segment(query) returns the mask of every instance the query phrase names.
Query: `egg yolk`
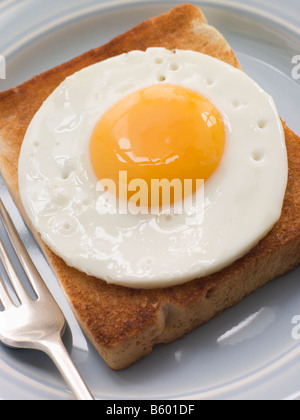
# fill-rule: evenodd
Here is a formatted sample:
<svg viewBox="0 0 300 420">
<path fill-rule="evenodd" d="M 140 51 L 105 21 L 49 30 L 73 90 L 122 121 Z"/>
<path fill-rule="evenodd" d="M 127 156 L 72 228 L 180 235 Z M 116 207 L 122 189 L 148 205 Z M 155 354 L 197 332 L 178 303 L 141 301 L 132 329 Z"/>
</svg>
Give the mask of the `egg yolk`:
<svg viewBox="0 0 300 420">
<path fill-rule="evenodd" d="M 142 179 L 147 183 L 149 194 L 149 207 L 151 199 L 151 180 L 159 180 L 166 179 L 170 181 L 179 179 L 184 186 L 184 180 L 193 180 L 193 192 L 195 192 L 197 179 L 206 181 L 216 170 L 222 158 L 225 146 L 225 128 L 223 120 L 219 112 L 209 100 L 193 90 L 178 86 L 165 84 L 159 84 L 134 92 L 123 98 L 109 109 L 97 123 L 92 135 L 90 145 L 90 157 L 94 171 L 99 180 L 104 179 L 112 179 L 118 188 L 120 179 L 119 175 L 121 171 L 126 171 L 128 184 L 134 179 Z"/>
</svg>

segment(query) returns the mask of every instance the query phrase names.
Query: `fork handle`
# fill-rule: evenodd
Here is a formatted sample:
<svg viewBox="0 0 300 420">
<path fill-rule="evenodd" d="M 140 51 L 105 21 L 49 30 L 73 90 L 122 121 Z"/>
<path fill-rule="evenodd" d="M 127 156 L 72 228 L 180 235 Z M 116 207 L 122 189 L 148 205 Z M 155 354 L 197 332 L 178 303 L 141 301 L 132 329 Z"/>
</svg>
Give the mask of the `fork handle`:
<svg viewBox="0 0 300 420">
<path fill-rule="evenodd" d="M 40 350 L 44 351 L 53 361 L 68 385 L 69 385 L 77 399 L 80 400 L 88 400 L 92 401 L 94 398 L 74 364 L 65 347 L 59 334 L 54 334 L 56 335 L 47 338 L 47 339 L 40 342 Z"/>
</svg>

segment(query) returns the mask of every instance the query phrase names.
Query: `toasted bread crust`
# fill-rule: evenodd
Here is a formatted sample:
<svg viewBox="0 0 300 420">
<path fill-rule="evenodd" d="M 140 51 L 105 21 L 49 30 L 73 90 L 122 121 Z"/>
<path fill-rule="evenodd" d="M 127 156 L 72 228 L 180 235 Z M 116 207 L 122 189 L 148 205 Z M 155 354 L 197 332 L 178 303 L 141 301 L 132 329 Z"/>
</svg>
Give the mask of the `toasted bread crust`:
<svg viewBox="0 0 300 420">
<path fill-rule="evenodd" d="M 43 244 L 36 232 L 33 232 L 52 268 L 81 326 L 86 334 L 109 366 L 114 369 L 123 369 L 151 351 L 155 343 L 165 343 L 175 340 L 238 302 L 244 297 L 273 279 L 291 270 L 300 263 L 300 139 L 283 123 L 289 159 L 289 179 L 281 218 L 270 233 L 250 252 L 244 257 L 220 272 L 179 286 L 154 290 L 131 289 L 108 284 L 101 280 L 90 277 L 68 266 Z M 190 49 L 214 56 L 236 67 L 240 66 L 231 48 L 217 30 L 208 25 L 202 13 L 197 7 L 190 5 L 181 5 L 166 14 L 151 19 L 141 24 L 102 47 L 89 52 L 30 80 L 17 88 L 0 93 L 0 164 L 1 172 L 15 201 L 29 226 L 31 225 L 23 209 L 19 195 L 17 171 L 19 154 L 25 132 L 32 118 L 43 102 L 60 83 L 69 75 L 89 65 L 112 56 L 137 49 L 144 50 L 150 47 L 164 47 L 170 49 Z"/>
</svg>

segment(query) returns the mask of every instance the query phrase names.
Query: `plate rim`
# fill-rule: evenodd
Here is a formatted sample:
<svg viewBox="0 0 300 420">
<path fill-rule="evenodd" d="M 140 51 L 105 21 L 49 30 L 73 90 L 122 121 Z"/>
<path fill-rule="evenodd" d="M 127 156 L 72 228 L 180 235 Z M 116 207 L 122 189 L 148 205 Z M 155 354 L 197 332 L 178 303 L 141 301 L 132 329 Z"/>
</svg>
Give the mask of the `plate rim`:
<svg viewBox="0 0 300 420">
<path fill-rule="evenodd" d="M 81 18 L 87 18 L 96 12 L 99 13 L 106 11 L 118 10 L 121 8 L 128 8 L 139 5 L 143 6 L 166 5 L 175 6 L 183 3 L 179 0 L 174 1 L 172 0 L 167 1 L 153 0 L 105 0 L 91 6 L 85 6 L 82 14 L 82 8 L 70 14 L 70 10 L 65 11 L 63 17 L 59 12 L 56 16 L 51 16 L 51 22 L 47 24 L 39 21 L 39 26 L 43 25 L 42 27 L 26 36 L 27 30 L 17 34 L 17 38 L 23 37 L 21 41 L 13 43 L 11 47 L 7 47 L 2 50 L 2 54 L 7 61 L 11 59 L 17 54 L 20 49 L 33 42 L 41 36 L 51 32 L 61 27 L 66 23 L 70 24 L 74 23 Z M 197 0 L 190 3 L 200 7 L 208 7 L 230 11 L 240 12 L 249 15 L 253 18 L 258 18 L 272 26 L 280 27 L 282 33 L 287 31 L 292 35 L 300 39 L 300 28 L 273 13 L 262 10 L 254 6 L 242 3 L 238 4 L 230 0 Z M 5 12 L 14 6 L 19 0 L 7 0 L 7 5 L 3 4 Z M 24 3 L 27 0 L 21 0 Z"/>
</svg>

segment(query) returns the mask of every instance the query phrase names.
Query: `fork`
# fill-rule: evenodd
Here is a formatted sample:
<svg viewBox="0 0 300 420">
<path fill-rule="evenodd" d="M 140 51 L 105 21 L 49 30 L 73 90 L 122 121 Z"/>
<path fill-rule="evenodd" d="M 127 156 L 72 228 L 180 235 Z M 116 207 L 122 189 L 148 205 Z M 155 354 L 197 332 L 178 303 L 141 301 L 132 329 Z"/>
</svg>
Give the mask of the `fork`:
<svg viewBox="0 0 300 420">
<path fill-rule="evenodd" d="M 41 277 L 25 248 L 7 211 L 0 198 L 0 218 L 18 258 L 36 295 L 37 299 L 33 299 L 27 291 L 13 266 L 3 243 L 0 238 L 0 260 L 6 272 L 19 303 L 15 303 L 4 282 L 0 276 L 0 301 L 3 309 L 0 313 L 0 341 L 7 346 L 15 348 L 22 348 L 39 350 L 45 353 L 51 358 L 78 400 L 95 400 L 71 359 L 61 339 L 66 323 L 64 315 Z"/>
</svg>

